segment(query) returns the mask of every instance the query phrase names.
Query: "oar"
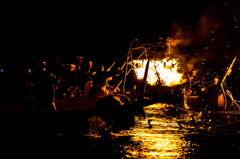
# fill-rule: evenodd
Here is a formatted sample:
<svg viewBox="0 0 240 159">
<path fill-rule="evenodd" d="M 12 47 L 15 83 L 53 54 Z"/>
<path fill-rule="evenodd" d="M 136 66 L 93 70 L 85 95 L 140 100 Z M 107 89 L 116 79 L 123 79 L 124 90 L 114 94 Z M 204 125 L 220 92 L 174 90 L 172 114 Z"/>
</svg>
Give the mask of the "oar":
<svg viewBox="0 0 240 159">
<path fill-rule="evenodd" d="M 230 72 L 236 59 L 237 59 L 237 57 L 240 52 L 240 51 L 239 51 L 234 58 L 232 62 L 225 75 L 222 81 L 222 85 L 225 80 L 227 76 Z"/>
</svg>

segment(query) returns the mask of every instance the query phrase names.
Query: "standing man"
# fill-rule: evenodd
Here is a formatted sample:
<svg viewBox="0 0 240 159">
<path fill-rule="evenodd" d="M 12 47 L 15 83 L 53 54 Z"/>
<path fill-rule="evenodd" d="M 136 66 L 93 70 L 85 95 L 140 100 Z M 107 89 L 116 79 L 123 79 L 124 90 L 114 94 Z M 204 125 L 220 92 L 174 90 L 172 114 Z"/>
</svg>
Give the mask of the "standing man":
<svg viewBox="0 0 240 159">
<path fill-rule="evenodd" d="M 55 75 L 46 71 L 46 63 L 45 61 L 43 62 L 37 62 L 34 66 L 32 73 L 33 77 L 33 87 L 35 102 L 36 108 L 36 112 L 56 112 L 55 99 L 55 88 L 57 84 L 57 80 L 55 76 Z"/>
<path fill-rule="evenodd" d="M 94 68 L 93 66 L 93 62 L 92 61 L 88 61 L 87 67 L 84 69 L 83 73 L 88 74 L 86 75 L 91 76 Z"/>
<path fill-rule="evenodd" d="M 77 72 L 82 71 L 82 65 L 83 57 L 81 56 L 77 56 L 77 60 L 76 67 Z"/>
</svg>

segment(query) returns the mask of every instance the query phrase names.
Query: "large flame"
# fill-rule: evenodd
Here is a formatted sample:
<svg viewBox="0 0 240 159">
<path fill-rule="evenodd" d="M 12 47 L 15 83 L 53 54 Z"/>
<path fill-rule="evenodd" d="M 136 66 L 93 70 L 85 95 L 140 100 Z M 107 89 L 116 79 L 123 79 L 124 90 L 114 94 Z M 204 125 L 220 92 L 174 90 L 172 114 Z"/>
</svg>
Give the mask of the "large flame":
<svg viewBox="0 0 240 159">
<path fill-rule="evenodd" d="M 162 82 L 167 86 L 172 86 L 183 83 L 183 78 L 182 80 L 183 74 L 179 73 L 178 70 L 179 65 L 175 59 L 170 59 L 166 58 L 162 60 L 153 60 L 149 61 L 149 68 L 148 72 L 147 81 L 150 85 L 156 85 L 158 81 L 159 82 L 163 83 Z M 147 60 L 133 60 L 134 68 L 134 70 L 136 74 L 138 79 L 143 79 L 145 70 L 146 68 Z"/>
</svg>

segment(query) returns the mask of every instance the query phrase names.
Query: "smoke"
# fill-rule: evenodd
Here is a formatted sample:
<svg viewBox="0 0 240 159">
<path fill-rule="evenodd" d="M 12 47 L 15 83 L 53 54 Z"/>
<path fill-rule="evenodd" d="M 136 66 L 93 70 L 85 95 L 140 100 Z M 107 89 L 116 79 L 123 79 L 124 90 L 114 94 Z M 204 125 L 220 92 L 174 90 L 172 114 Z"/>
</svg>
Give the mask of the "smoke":
<svg viewBox="0 0 240 159">
<path fill-rule="evenodd" d="M 237 5 L 240 2 L 233 3 L 228 6 L 218 2 L 218 3 L 209 2 L 204 5 L 204 11 L 199 18 L 187 24 L 181 24 L 180 22 L 176 22 L 172 23 L 171 28 L 171 33 L 170 37 L 166 38 L 166 42 L 170 42 L 173 54 L 180 59 L 180 61 L 186 65 L 190 63 L 193 64 L 206 62 L 206 60 L 211 60 L 215 56 L 216 60 L 224 56 L 221 56 L 227 53 L 236 51 L 234 50 L 240 43 L 240 31 L 236 28 L 240 28 L 239 24 L 240 20 L 240 16 L 236 17 L 239 13 Z"/>
<path fill-rule="evenodd" d="M 167 42 L 171 42 L 171 46 L 176 50 L 173 51 L 177 51 L 181 49 L 181 48 L 190 47 L 195 47 L 205 42 L 211 36 L 212 32 L 212 31 L 217 29 L 221 27 L 220 21 L 217 21 L 217 20 L 207 16 L 208 15 L 202 15 L 200 19 L 197 20 L 197 23 L 192 26 L 193 25 L 189 25 L 186 29 L 186 26 L 182 26 L 181 24 L 177 23 L 173 23 L 171 29 L 171 36 L 166 39 Z"/>
</svg>

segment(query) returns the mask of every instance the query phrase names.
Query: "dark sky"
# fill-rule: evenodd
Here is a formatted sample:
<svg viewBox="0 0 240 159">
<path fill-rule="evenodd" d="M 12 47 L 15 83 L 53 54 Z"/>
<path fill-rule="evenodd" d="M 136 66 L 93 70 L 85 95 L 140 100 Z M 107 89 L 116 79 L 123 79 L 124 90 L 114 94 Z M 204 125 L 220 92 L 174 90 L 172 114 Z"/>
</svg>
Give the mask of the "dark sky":
<svg viewBox="0 0 240 159">
<path fill-rule="evenodd" d="M 12 1 L 2 0 L 0 3 L 1 15 L 0 13 L 1 29 L 1 63 L 11 63 L 11 60 L 15 62 L 19 60 L 48 58 L 55 55 L 61 55 L 65 59 L 79 55 L 92 60 L 100 60 L 104 63 L 112 61 L 127 51 L 131 41 L 135 38 L 139 38 L 139 45 L 145 43 L 152 42 L 159 36 L 165 39 L 168 37 L 174 37 L 173 24 L 179 24 L 186 35 L 194 33 L 186 28 L 192 25 L 197 33 L 197 24 L 202 15 L 205 13 L 210 16 L 210 23 L 212 18 L 221 21 L 228 19 L 227 23 L 232 20 L 233 15 L 238 16 L 240 21 L 239 12 L 226 14 L 222 19 L 220 17 L 224 14 L 216 15 L 222 12 L 223 13 L 230 10 L 236 10 L 236 1 L 224 1 L 220 0 L 212 1 L 169 1 L 164 1 L 133 3 L 111 2 L 113 3 L 99 2 L 56 2 L 51 2 L 47 3 L 31 1 Z M 199 46 L 204 47 L 208 40 L 203 38 L 202 42 L 179 49 L 186 49 Z M 220 33 L 224 36 L 224 29 L 217 27 Z M 193 38 L 188 36 L 187 38 Z"/>
</svg>

